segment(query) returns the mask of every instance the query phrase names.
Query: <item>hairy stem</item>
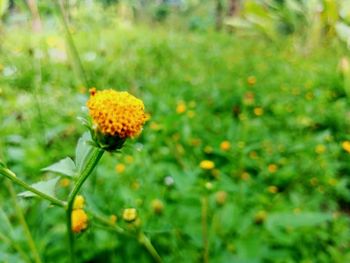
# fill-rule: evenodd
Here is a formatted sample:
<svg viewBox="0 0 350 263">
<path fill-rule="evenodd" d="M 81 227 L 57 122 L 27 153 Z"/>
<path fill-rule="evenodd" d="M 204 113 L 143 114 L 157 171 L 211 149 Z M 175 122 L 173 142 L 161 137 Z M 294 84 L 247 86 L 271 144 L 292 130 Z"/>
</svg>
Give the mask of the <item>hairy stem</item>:
<svg viewBox="0 0 350 263">
<path fill-rule="evenodd" d="M 79 176 L 77 181 L 68 197 L 66 215 L 66 224 L 67 228 L 69 245 L 70 257 L 71 263 L 75 263 L 74 244 L 74 236 L 72 230 L 72 221 L 71 217 L 74 201 L 74 200 L 80 189 L 88 177 L 94 169 L 103 155 L 104 151 L 105 150 L 99 149 L 101 148 L 92 147 L 90 152 L 88 156 L 89 158 L 83 170 Z"/>
<path fill-rule="evenodd" d="M 65 207 L 65 203 L 62 201 L 54 197 L 44 193 L 40 191 L 29 185 L 17 177 L 15 173 L 14 173 L 10 170 L 4 167 L 0 167 L 0 173 L 9 179 L 13 182 L 21 186 L 27 190 L 39 196 L 44 199 L 48 200 L 49 201 L 53 204 L 61 207 Z"/>
</svg>

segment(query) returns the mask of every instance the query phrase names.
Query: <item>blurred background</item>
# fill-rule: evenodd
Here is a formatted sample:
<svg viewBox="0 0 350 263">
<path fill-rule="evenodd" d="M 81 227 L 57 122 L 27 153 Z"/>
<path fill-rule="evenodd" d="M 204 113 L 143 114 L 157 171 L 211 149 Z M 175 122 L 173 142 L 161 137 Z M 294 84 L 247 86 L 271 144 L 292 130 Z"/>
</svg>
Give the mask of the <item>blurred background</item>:
<svg viewBox="0 0 350 263">
<path fill-rule="evenodd" d="M 240 263 L 277 262 L 340 262 L 350 262 L 350 176 L 350 63 L 349 59 L 350 31 L 350 1 L 344 0 L 77 0 L 0 0 L 0 158 L 24 180 L 30 183 L 53 178 L 54 174 L 39 170 L 67 156 L 74 158 L 75 144 L 85 130 L 77 118 L 86 114 L 85 105 L 90 88 L 125 90 L 142 99 L 151 117 L 139 138 L 129 141 L 120 153 L 105 155 L 100 166 L 87 182 L 82 191 L 89 209 L 89 228 L 77 240 L 78 262 L 153 262 L 149 254 L 136 239 L 113 232 L 93 218 L 97 214 L 116 223 L 128 231 L 143 230 L 151 240 L 164 262 L 236 262 Z M 0 262 L 36 262 L 18 208 L 22 211 L 43 262 L 68 262 L 64 214 L 42 200 L 17 198 L 11 194 L 11 185 L 1 176 L 0 205 Z M 56 196 L 65 198 L 72 184 L 69 178 L 62 177 L 55 187 Z M 137 208 L 138 220 L 133 223 L 124 222 L 122 214 L 125 208 Z M 14 185 L 17 193 L 24 190 Z"/>
</svg>

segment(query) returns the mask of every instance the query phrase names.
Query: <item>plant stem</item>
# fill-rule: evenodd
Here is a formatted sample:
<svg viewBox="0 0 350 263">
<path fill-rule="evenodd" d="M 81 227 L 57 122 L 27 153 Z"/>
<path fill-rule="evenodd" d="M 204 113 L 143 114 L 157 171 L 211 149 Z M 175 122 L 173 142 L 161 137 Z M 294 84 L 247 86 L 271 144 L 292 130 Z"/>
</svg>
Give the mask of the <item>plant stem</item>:
<svg viewBox="0 0 350 263">
<path fill-rule="evenodd" d="M 25 262 L 30 263 L 32 262 L 30 258 L 28 256 L 19 245 L 10 238 L 8 237 L 4 234 L 0 232 L 0 240 L 1 240 L 5 243 L 6 243 L 14 248 L 21 256 Z"/>
<path fill-rule="evenodd" d="M 14 204 L 14 206 L 20 222 L 23 228 L 24 232 L 24 233 L 27 239 L 30 250 L 31 249 L 34 259 L 35 263 L 40 263 L 42 262 L 39 254 L 32 236 L 29 228 L 27 224 L 22 210 L 20 206 L 18 205 L 17 198 L 15 191 L 14 191 L 12 183 L 9 182 L 7 185 L 12 199 Z"/>
<path fill-rule="evenodd" d="M 204 263 L 208 263 L 209 261 L 209 251 L 208 232 L 207 220 L 208 214 L 208 198 L 207 196 L 203 196 L 201 202 L 202 206 L 201 210 L 202 222 L 202 230 L 203 248 L 203 261 Z"/>
<path fill-rule="evenodd" d="M 61 207 L 65 207 L 65 203 L 62 201 L 54 197 L 44 193 L 40 191 L 29 185 L 17 177 L 15 173 L 8 169 L 3 167 L 0 167 L 0 174 L 1 174 L 5 176 L 12 181 L 17 184 L 21 186 L 27 190 L 31 192 L 36 194 L 42 198 L 47 200 L 51 202 L 53 204 Z"/>
<path fill-rule="evenodd" d="M 77 181 L 68 197 L 66 215 L 66 224 L 67 228 L 69 245 L 70 257 L 71 263 L 75 263 L 74 244 L 74 236 L 72 230 L 71 231 L 72 225 L 72 221 L 71 217 L 74 201 L 75 198 L 83 184 L 88 177 L 94 169 L 103 155 L 104 151 L 105 150 L 99 149 L 101 148 L 92 147 L 88 156 L 89 158 L 84 168 L 79 176 Z"/>
<path fill-rule="evenodd" d="M 162 262 L 162 260 L 157 251 L 152 244 L 148 237 L 142 232 L 140 232 L 138 239 L 138 240 L 140 243 L 140 244 L 144 245 L 144 246 L 151 255 L 153 258 L 155 262 L 160 263 Z"/>
<path fill-rule="evenodd" d="M 54 3 L 58 12 L 59 17 L 61 21 L 65 32 L 66 38 L 73 60 L 73 64 L 78 72 L 83 82 L 86 86 L 86 87 L 90 87 L 89 82 L 84 69 L 76 47 L 74 43 L 74 41 L 70 31 L 69 28 L 66 15 L 64 13 L 63 5 L 58 1 L 60 0 L 53 0 Z"/>
</svg>

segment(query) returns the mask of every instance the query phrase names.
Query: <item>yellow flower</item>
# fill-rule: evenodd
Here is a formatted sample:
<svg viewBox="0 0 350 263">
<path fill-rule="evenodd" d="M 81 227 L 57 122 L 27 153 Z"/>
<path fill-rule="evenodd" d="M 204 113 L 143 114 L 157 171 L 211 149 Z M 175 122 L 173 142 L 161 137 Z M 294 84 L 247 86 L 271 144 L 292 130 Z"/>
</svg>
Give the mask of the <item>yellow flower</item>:
<svg viewBox="0 0 350 263">
<path fill-rule="evenodd" d="M 115 170 L 119 173 L 123 173 L 125 170 L 125 165 L 123 164 L 118 164 L 115 166 Z"/>
<path fill-rule="evenodd" d="M 102 133 L 107 135 L 116 136 L 123 139 L 123 138 L 134 137 L 140 133 L 144 124 L 148 118 L 144 111 L 144 105 L 142 101 L 131 95 L 127 92 L 118 92 L 111 89 L 98 91 L 94 88 L 90 90 L 90 97 L 87 103 L 87 107 L 89 108 L 89 112 L 95 124 Z"/>
<path fill-rule="evenodd" d="M 218 191 L 215 195 L 215 199 L 217 204 L 220 205 L 224 205 L 226 203 L 227 197 L 228 196 L 227 192 L 223 191 Z"/>
<path fill-rule="evenodd" d="M 256 77 L 254 76 L 249 76 L 247 79 L 247 83 L 252 86 L 256 84 Z"/>
<path fill-rule="evenodd" d="M 84 210 L 82 209 L 77 209 L 72 211 L 71 220 L 72 218 L 72 231 L 75 233 L 79 233 L 84 230 L 88 227 L 88 217 Z"/>
<path fill-rule="evenodd" d="M 278 166 L 275 164 L 269 164 L 268 166 L 268 170 L 270 173 L 274 173 L 278 170 Z"/>
<path fill-rule="evenodd" d="M 124 208 L 123 214 L 122 216 L 125 221 L 130 222 L 134 221 L 137 217 L 137 210 L 134 208 L 126 208 L 125 210 Z"/>
<path fill-rule="evenodd" d="M 226 151 L 228 151 L 230 149 L 231 145 L 229 141 L 224 141 L 222 142 L 221 142 L 220 146 L 221 150 Z"/>
<path fill-rule="evenodd" d="M 265 210 L 261 210 L 259 211 L 255 214 L 254 219 L 257 224 L 261 224 L 262 223 L 266 220 L 267 216 L 267 212 Z"/>
<path fill-rule="evenodd" d="M 214 168 L 215 166 L 214 162 L 209 160 L 204 160 L 200 162 L 200 168 L 204 169 L 205 170 L 210 170 Z"/>
<path fill-rule="evenodd" d="M 179 114 L 181 114 L 185 112 L 186 111 L 186 107 L 185 103 L 181 101 L 181 102 L 178 103 L 176 108 L 176 112 Z"/>
<path fill-rule="evenodd" d="M 261 107 L 258 107 L 254 108 L 254 114 L 257 116 L 259 116 L 263 115 L 264 111 Z"/>
<path fill-rule="evenodd" d="M 342 144 L 342 148 L 347 152 L 350 153 L 350 141 L 344 141 Z"/>
<path fill-rule="evenodd" d="M 153 201 L 152 199 L 151 205 L 154 213 L 159 214 L 161 214 L 162 213 L 164 209 L 164 205 L 162 201 L 158 199 L 154 199 Z"/>
<path fill-rule="evenodd" d="M 274 194 L 278 192 L 278 188 L 277 187 L 272 185 L 273 186 L 269 186 L 268 188 L 268 192 L 273 193 Z"/>
<path fill-rule="evenodd" d="M 320 144 L 315 147 L 315 151 L 317 154 L 321 154 L 325 152 L 326 150 L 326 146 L 322 145 L 324 144 Z"/>
<path fill-rule="evenodd" d="M 68 187 L 70 184 L 70 180 L 66 178 L 64 178 L 60 180 L 60 186 L 66 188 L 64 187 Z"/>
<path fill-rule="evenodd" d="M 204 152 L 208 154 L 212 153 L 213 152 L 213 148 L 211 146 L 207 146 L 204 148 Z"/>
<path fill-rule="evenodd" d="M 73 209 L 83 209 L 85 204 L 85 200 L 83 196 L 81 195 L 77 195 L 74 200 L 73 207 Z"/>
</svg>

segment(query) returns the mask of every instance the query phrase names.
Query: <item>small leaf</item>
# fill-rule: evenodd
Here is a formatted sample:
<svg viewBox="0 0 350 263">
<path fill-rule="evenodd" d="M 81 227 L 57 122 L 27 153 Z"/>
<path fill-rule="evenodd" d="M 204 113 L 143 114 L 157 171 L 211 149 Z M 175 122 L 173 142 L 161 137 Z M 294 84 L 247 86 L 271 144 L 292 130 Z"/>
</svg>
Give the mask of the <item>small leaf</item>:
<svg viewBox="0 0 350 263">
<path fill-rule="evenodd" d="M 51 165 L 40 170 L 45 171 L 49 171 L 62 174 L 68 176 L 74 176 L 76 173 L 76 167 L 72 159 L 68 157 L 66 157 L 58 162 Z"/>
<path fill-rule="evenodd" d="M 36 183 L 31 185 L 34 188 L 39 191 L 49 195 L 54 196 L 55 188 L 56 185 L 60 177 L 55 177 L 55 178 L 45 181 L 40 181 Z M 29 191 L 24 191 L 26 192 L 19 193 L 18 196 L 25 197 L 32 197 L 37 196 L 36 194 Z"/>
<path fill-rule="evenodd" d="M 89 132 L 85 132 L 79 140 L 76 149 L 76 154 L 75 161 L 78 172 L 81 172 L 83 168 L 85 165 L 85 163 L 92 147 L 90 143 L 89 142 L 91 141 L 91 137 Z"/>
</svg>

